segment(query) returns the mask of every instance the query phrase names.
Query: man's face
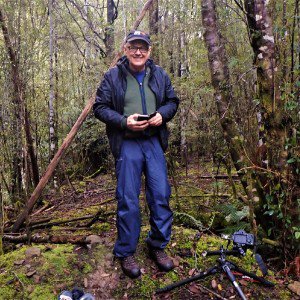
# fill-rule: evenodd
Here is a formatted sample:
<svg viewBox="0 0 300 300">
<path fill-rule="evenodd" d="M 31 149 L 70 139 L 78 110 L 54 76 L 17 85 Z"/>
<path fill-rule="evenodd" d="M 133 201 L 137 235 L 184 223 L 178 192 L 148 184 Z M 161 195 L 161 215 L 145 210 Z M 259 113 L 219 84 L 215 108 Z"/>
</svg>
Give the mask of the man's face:
<svg viewBox="0 0 300 300">
<path fill-rule="evenodd" d="M 126 44 L 124 48 L 124 52 L 128 59 L 130 68 L 134 71 L 140 71 L 144 70 L 146 62 L 148 59 L 150 55 L 151 49 L 148 44 L 142 41 L 136 40 L 138 41 L 133 41 Z"/>
</svg>

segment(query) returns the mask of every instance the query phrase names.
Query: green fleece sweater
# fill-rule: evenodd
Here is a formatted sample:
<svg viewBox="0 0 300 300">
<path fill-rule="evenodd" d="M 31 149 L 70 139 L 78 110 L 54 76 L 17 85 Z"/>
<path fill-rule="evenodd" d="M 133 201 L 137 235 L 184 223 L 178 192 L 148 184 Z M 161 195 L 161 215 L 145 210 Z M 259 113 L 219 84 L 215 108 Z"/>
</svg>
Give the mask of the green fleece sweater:
<svg viewBox="0 0 300 300">
<path fill-rule="evenodd" d="M 156 99 L 154 94 L 148 85 L 149 77 L 149 70 L 147 70 L 144 78 L 143 85 L 140 87 L 138 82 L 134 76 L 129 72 L 127 74 L 127 87 L 125 95 L 124 104 L 124 114 L 126 117 L 135 113 L 142 114 L 150 114 L 156 111 Z M 145 97 L 146 108 L 146 112 L 143 112 L 142 103 L 142 93 L 144 93 Z"/>
</svg>

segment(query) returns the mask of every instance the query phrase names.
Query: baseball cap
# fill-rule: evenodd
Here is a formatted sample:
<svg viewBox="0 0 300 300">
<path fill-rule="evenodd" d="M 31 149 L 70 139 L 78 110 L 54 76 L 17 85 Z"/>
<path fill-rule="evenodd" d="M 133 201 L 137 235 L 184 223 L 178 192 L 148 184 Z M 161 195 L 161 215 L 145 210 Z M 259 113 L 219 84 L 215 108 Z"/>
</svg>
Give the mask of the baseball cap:
<svg viewBox="0 0 300 300">
<path fill-rule="evenodd" d="M 137 40 L 141 40 L 145 42 L 149 45 L 151 45 L 151 42 L 149 34 L 145 33 L 144 31 L 136 30 L 131 30 L 127 36 L 126 41 L 127 42 L 129 42 Z"/>
</svg>

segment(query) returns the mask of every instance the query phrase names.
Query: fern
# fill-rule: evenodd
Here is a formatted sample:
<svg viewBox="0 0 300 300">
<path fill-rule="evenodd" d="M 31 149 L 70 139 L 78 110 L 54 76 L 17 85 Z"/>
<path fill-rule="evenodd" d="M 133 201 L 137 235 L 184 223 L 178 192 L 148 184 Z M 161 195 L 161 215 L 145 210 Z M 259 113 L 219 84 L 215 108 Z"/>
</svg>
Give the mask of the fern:
<svg viewBox="0 0 300 300">
<path fill-rule="evenodd" d="M 240 210 L 235 206 L 231 204 L 224 204 L 226 205 L 221 205 L 217 208 L 224 214 L 225 214 L 225 218 L 228 223 L 238 223 L 243 219 L 247 218 L 249 214 L 249 207 L 247 206 L 245 206 Z"/>
<path fill-rule="evenodd" d="M 246 222 L 243 222 L 243 221 L 236 224 L 234 224 L 227 226 L 223 229 L 222 229 L 218 231 L 221 232 L 225 234 L 232 234 L 237 231 L 241 229 L 245 230 L 247 232 L 251 231 L 250 224 Z"/>
<path fill-rule="evenodd" d="M 174 220 L 176 223 L 180 223 L 192 228 L 198 229 L 200 231 L 204 231 L 208 229 L 209 228 L 204 227 L 203 223 L 192 216 L 186 213 L 176 212 L 175 210 L 174 215 Z"/>
<path fill-rule="evenodd" d="M 215 217 L 217 213 L 215 212 L 213 212 L 211 217 L 209 221 L 207 226 L 207 230 L 211 228 L 213 224 Z"/>
</svg>

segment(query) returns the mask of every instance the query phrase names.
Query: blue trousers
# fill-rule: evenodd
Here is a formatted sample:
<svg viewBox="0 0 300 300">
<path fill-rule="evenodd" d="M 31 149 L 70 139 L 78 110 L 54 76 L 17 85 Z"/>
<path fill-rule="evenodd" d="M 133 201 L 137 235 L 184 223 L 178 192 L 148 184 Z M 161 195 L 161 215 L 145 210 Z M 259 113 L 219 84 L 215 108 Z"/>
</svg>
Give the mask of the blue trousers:
<svg viewBox="0 0 300 300">
<path fill-rule="evenodd" d="M 152 137 L 135 139 L 127 139 L 123 141 L 120 157 L 116 160 L 116 170 L 117 182 L 116 197 L 118 202 L 117 211 L 117 228 L 118 234 L 113 253 L 118 257 L 127 257 L 135 253 L 140 234 L 141 221 L 139 201 L 139 196 L 141 188 L 141 177 L 143 172 L 145 176 L 146 199 L 150 212 L 150 230 L 146 241 L 150 246 L 161 249 L 165 248 L 171 237 L 171 228 L 173 217 L 172 211 L 169 206 L 169 199 L 171 191 L 167 176 L 167 170 L 165 157 L 158 139 L 156 136 Z"/>
</svg>

